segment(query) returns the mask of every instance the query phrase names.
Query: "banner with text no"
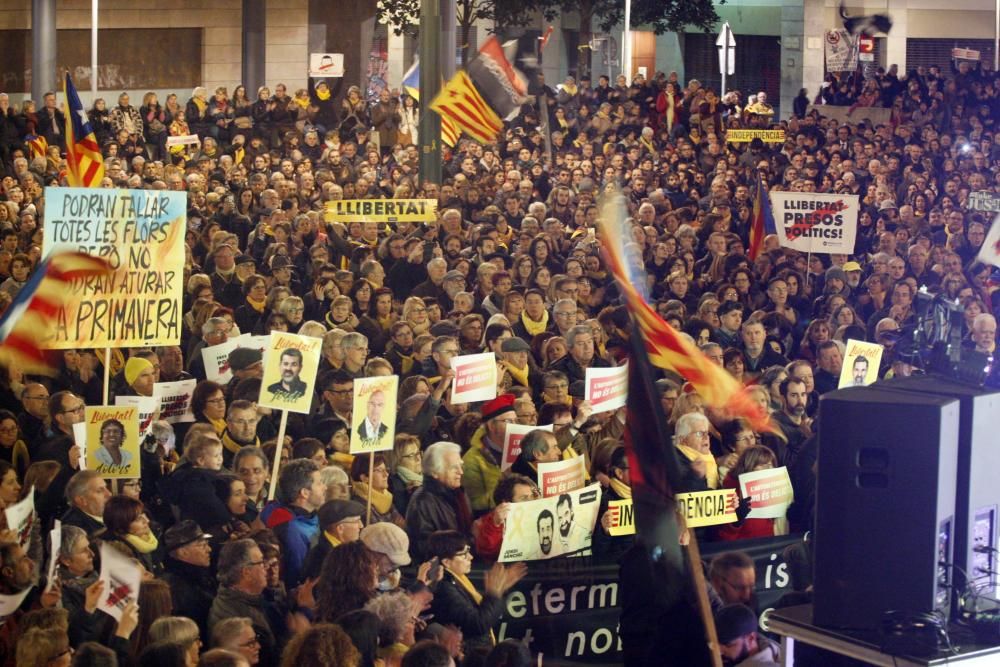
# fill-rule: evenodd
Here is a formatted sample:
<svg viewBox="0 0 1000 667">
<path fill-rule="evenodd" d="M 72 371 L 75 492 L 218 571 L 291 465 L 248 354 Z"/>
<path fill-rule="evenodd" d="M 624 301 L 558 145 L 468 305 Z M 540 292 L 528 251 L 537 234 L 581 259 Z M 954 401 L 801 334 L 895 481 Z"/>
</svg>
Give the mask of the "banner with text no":
<svg viewBox="0 0 1000 667">
<path fill-rule="evenodd" d="M 140 190 L 49 187 L 45 189 L 45 257 L 58 249 L 78 250 L 107 259 L 115 271 L 109 276 L 75 280 L 70 285 L 65 306 L 59 309 L 52 336 L 43 342 L 45 348 L 57 349 L 178 345 L 180 341 L 183 291 L 184 246 L 186 222 L 186 193 Z"/>
</svg>

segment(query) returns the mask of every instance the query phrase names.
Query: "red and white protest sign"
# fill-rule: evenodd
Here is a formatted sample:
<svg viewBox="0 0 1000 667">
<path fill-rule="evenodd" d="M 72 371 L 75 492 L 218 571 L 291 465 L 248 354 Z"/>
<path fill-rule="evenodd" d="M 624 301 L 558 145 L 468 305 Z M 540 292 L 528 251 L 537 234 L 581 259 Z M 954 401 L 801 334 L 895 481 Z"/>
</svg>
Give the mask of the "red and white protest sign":
<svg viewBox="0 0 1000 667">
<path fill-rule="evenodd" d="M 529 432 L 533 430 L 541 430 L 553 432 L 553 425 L 550 424 L 545 426 L 523 425 L 511 422 L 506 424 L 501 465 L 501 471 L 507 470 L 519 456 L 521 449 L 520 443 L 524 436 Z"/>
<path fill-rule="evenodd" d="M 782 467 L 745 473 L 739 476 L 740 489 L 743 498 L 750 497 L 752 510 L 748 518 L 784 518 L 788 507 L 794 499 L 792 487 L 786 466 Z"/>
<path fill-rule="evenodd" d="M 582 456 L 576 456 L 571 458 L 555 462 L 538 464 L 538 485 L 544 498 L 557 495 L 585 487 L 585 475 L 584 460 Z"/>
<path fill-rule="evenodd" d="M 98 609 L 113 617 L 117 621 L 121 620 L 122 612 L 129 603 L 137 601 L 141 580 L 141 573 L 139 567 L 130 559 L 105 543 L 101 547 L 100 553 L 101 563 L 100 580 L 104 581 L 104 587 L 102 595 L 98 603 Z"/>
<path fill-rule="evenodd" d="M 621 366 L 609 368 L 587 368 L 585 372 L 585 399 L 592 405 L 594 413 L 598 413 L 618 409 L 626 404 L 628 392 L 628 362 Z"/>
<path fill-rule="evenodd" d="M 495 398 L 497 394 L 497 372 L 496 359 L 493 352 L 460 356 L 451 358 L 451 367 L 455 374 L 452 384 L 452 391 L 451 404 L 457 404 L 486 401 Z"/>
</svg>

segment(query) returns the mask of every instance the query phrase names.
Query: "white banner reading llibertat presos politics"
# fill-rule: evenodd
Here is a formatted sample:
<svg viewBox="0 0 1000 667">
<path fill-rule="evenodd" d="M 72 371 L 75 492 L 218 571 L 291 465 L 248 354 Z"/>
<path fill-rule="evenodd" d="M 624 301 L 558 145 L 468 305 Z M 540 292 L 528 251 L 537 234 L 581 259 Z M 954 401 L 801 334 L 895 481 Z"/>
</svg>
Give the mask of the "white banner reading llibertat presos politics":
<svg viewBox="0 0 1000 667">
<path fill-rule="evenodd" d="M 770 194 L 775 224 L 781 246 L 791 248 L 805 253 L 824 254 L 841 253 L 850 255 L 854 252 L 859 210 L 859 199 L 857 195 L 781 192 L 771 190 Z"/>
</svg>

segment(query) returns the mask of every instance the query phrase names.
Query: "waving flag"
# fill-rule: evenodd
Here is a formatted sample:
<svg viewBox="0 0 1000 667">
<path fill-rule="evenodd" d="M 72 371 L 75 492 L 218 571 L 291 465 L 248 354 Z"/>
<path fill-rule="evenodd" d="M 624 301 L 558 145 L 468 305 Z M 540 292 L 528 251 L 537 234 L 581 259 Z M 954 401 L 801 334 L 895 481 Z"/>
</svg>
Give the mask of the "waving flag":
<svg viewBox="0 0 1000 667">
<path fill-rule="evenodd" d="M 763 176 L 758 176 L 758 181 L 753 209 L 749 239 L 748 255 L 751 261 L 755 260 L 763 248 L 763 242 L 766 235 L 777 233 L 772 210 L 770 204 L 767 187 Z"/>
<path fill-rule="evenodd" d="M 511 120 L 520 112 L 521 106 L 527 99 L 527 83 L 523 75 L 508 61 L 503 47 L 495 36 L 491 36 L 485 43 L 474 60 L 468 65 L 468 74 L 475 87 L 493 110 L 504 119 Z"/>
<path fill-rule="evenodd" d="M 47 157 L 48 147 L 47 141 L 43 136 L 31 135 L 26 138 L 26 143 L 29 149 L 31 159 L 39 157 Z"/>
<path fill-rule="evenodd" d="M 67 178 L 71 187 L 99 187 L 105 173 L 102 155 L 94 132 L 68 72 L 64 82 L 64 93 L 66 97 L 68 110 L 66 127 L 67 163 L 68 169 Z"/>
<path fill-rule="evenodd" d="M 981 247 L 977 257 L 978 261 L 987 264 L 995 266 L 1000 266 L 1000 215 L 993 220 L 987 235 Z"/>
<path fill-rule="evenodd" d="M 459 70 L 445 85 L 431 103 L 429 107 L 440 115 L 443 123 L 449 121 L 483 145 L 496 141 L 502 126 L 502 120 L 485 101 L 464 70 Z"/>
<path fill-rule="evenodd" d="M 419 62 L 417 60 L 403 76 L 402 86 L 404 93 L 412 97 L 419 102 L 420 96 L 420 73 Z M 461 134 L 461 130 L 449 119 L 443 116 L 441 118 L 441 138 L 443 143 L 451 147 L 456 145 Z"/>
<path fill-rule="evenodd" d="M 51 331 L 58 323 L 66 296 L 73 281 L 112 274 L 111 266 L 106 260 L 81 252 L 67 251 L 54 253 L 41 263 L 29 281 L 24 285 L 10 305 L 0 318 L 0 359 L 17 365 L 23 371 L 54 375 L 57 367 L 47 351 L 42 348 L 43 341 L 40 332 Z M 50 354 L 61 356 L 61 351 Z"/>
</svg>

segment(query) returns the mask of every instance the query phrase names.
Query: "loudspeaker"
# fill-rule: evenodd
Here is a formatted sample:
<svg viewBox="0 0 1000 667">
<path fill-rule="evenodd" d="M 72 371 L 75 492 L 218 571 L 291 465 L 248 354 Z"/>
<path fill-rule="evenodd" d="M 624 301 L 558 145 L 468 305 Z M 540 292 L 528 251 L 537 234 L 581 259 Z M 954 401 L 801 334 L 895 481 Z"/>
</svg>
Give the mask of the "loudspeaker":
<svg viewBox="0 0 1000 667">
<path fill-rule="evenodd" d="M 1000 518 L 1000 484 L 995 473 L 1000 469 L 1000 447 L 996 446 L 1000 429 L 1000 392 L 961 383 L 949 378 L 933 376 L 914 376 L 881 382 L 874 386 L 920 394 L 957 398 L 960 404 L 957 483 L 954 542 L 954 564 L 959 567 L 953 573 L 954 580 L 953 613 L 957 613 L 961 595 L 967 584 L 965 572 L 976 586 L 989 587 L 991 596 L 997 584 L 998 522 Z"/>
<path fill-rule="evenodd" d="M 927 613 L 948 611 L 951 561 L 954 535 L 959 421 L 959 402 L 951 398 L 880 389 L 874 386 L 842 389 L 821 397 L 815 535 L 814 622 L 821 626 L 850 629 L 879 629 L 886 612 Z"/>
</svg>

